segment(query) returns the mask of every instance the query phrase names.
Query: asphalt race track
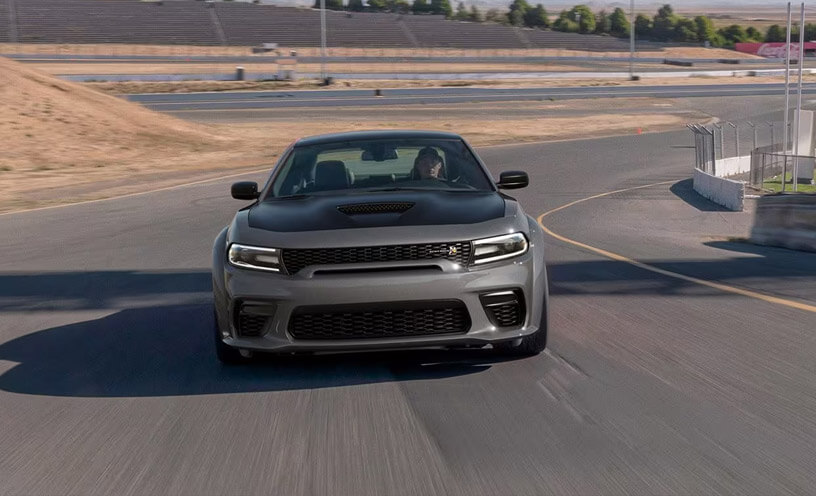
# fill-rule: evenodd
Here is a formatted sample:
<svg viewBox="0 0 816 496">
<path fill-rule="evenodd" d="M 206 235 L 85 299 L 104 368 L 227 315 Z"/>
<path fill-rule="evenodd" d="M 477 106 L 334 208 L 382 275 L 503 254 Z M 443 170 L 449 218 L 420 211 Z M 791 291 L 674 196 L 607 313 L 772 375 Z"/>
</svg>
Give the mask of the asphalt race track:
<svg viewBox="0 0 816 496">
<path fill-rule="evenodd" d="M 0 494 L 498 494 L 810 494 L 816 486 L 816 314 L 724 292 L 638 268 L 550 238 L 547 243 L 552 299 L 550 350 L 535 358 L 502 361 L 483 351 L 376 353 L 269 360 L 232 369 L 218 365 L 210 346 L 210 246 L 215 235 L 243 203 L 229 198 L 229 179 L 112 200 L 0 216 Z M 686 131 L 592 140 L 486 148 L 479 151 L 495 172 L 520 168 L 530 172 L 531 186 L 517 194 L 532 215 L 603 192 L 661 183 L 580 203 L 543 218 L 546 225 L 560 235 L 675 272 L 816 306 L 816 255 L 725 241 L 750 226 L 750 214 L 724 212 L 689 191 L 692 156 Z M 755 109 L 736 106 L 732 118 L 750 116 Z"/>
<path fill-rule="evenodd" d="M 629 86 L 604 87 L 508 88 L 479 88 L 473 87 L 384 89 L 375 97 L 375 90 L 333 90 L 224 92 L 127 95 L 127 99 L 140 103 L 150 109 L 165 112 L 240 110 L 290 107 L 345 107 L 493 102 L 582 99 L 590 98 L 635 97 L 669 98 L 754 96 L 761 95 L 778 95 L 783 93 L 784 84 L 721 84 L 717 85 L 674 85 L 645 87 Z M 803 93 L 808 94 L 816 93 L 816 83 L 803 84 Z"/>
</svg>

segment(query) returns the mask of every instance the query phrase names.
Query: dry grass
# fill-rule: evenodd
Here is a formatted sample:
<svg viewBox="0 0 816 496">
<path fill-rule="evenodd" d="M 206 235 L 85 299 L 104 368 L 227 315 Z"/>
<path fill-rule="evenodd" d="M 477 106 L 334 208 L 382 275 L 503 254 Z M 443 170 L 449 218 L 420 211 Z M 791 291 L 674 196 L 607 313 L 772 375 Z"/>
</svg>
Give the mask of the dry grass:
<svg viewBox="0 0 816 496">
<path fill-rule="evenodd" d="M 4 152 L 0 157 L 0 212 L 136 192 L 270 165 L 287 144 L 300 136 L 349 130 L 398 128 L 455 130 L 478 145 L 554 139 L 570 139 L 576 136 L 625 134 L 660 130 L 679 126 L 691 120 L 686 115 L 666 114 L 656 109 L 654 113 L 628 114 L 624 111 L 591 116 L 502 119 L 476 121 L 465 119 L 339 121 L 329 124 L 304 121 L 250 124 L 208 125 L 191 123 L 146 110 L 142 107 L 80 85 L 59 80 L 14 62 L 0 59 L 0 139 L 4 144 Z"/>
<path fill-rule="evenodd" d="M 248 74 L 257 73 L 277 73 L 279 66 L 275 63 L 218 63 L 205 63 L 201 64 L 185 63 L 133 63 L 28 63 L 27 65 L 47 73 L 64 75 L 75 74 L 173 74 L 177 73 L 192 74 L 234 71 L 236 66 L 244 67 Z M 516 72 L 535 71 L 548 72 L 585 71 L 586 68 L 561 64 L 524 64 L 426 63 L 421 64 L 405 63 L 331 63 L 326 65 L 328 73 L 342 73 L 346 72 L 361 73 L 392 72 L 417 73 L 444 73 L 493 71 Z M 297 64 L 296 70 L 303 73 L 319 73 L 321 69 L 320 64 Z"/>
<path fill-rule="evenodd" d="M 0 53 L 43 54 L 110 55 L 160 55 L 183 56 L 217 56 L 222 55 L 243 56 L 252 55 L 250 47 L 215 46 L 155 45 L 98 44 L 63 45 L 59 44 L 22 44 L 0 43 Z M 478 56 L 482 57 L 497 56 L 581 56 L 605 58 L 629 57 L 629 51 L 613 52 L 600 52 L 580 50 L 552 49 L 458 49 L 432 48 L 426 49 L 414 48 L 392 49 L 328 47 L 329 56 L 380 56 L 399 57 L 422 56 Z M 637 51 L 637 57 L 669 57 L 720 58 L 757 58 L 752 55 L 739 53 L 732 50 L 714 48 L 690 47 L 669 47 L 661 51 Z M 294 49 L 300 56 L 319 56 L 320 50 L 316 47 L 299 47 Z M 281 47 L 281 54 L 288 54 L 290 49 Z"/>
<path fill-rule="evenodd" d="M 83 85 L 111 94 L 169 93 L 211 92 L 275 90 L 316 90 L 327 89 L 332 90 L 348 88 L 363 89 L 427 88 L 436 87 L 486 87 L 497 88 L 598 87 L 686 85 L 751 83 L 764 84 L 784 82 L 784 77 L 706 77 L 700 76 L 688 78 L 644 78 L 639 81 L 629 81 L 625 79 L 531 79 L 509 80 L 462 80 L 440 81 L 404 80 L 342 80 L 331 86 L 326 87 L 313 80 L 305 80 L 289 82 L 283 81 L 182 81 L 160 82 L 91 82 Z M 816 75 L 805 75 L 803 81 L 816 83 Z"/>
</svg>

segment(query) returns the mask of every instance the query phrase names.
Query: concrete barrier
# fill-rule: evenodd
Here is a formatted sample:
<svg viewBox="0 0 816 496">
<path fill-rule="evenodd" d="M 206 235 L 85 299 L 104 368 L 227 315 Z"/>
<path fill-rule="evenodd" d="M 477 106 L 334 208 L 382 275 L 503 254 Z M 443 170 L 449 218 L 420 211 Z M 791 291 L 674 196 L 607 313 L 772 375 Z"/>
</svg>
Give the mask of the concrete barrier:
<svg viewBox="0 0 816 496">
<path fill-rule="evenodd" d="M 751 155 L 746 156 L 734 157 L 719 159 L 715 162 L 715 171 L 717 176 L 726 177 L 749 172 L 751 168 Z"/>
<path fill-rule="evenodd" d="M 750 239 L 754 243 L 816 252 L 816 195 L 803 194 L 799 195 L 778 194 L 765 196 L 758 199 L 754 222 Z"/>
<path fill-rule="evenodd" d="M 730 210 L 737 211 L 742 211 L 744 207 L 744 183 L 740 181 L 736 181 L 712 175 L 705 172 L 699 169 L 694 169 L 693 188 L 698 194 Z"/>
</svg>

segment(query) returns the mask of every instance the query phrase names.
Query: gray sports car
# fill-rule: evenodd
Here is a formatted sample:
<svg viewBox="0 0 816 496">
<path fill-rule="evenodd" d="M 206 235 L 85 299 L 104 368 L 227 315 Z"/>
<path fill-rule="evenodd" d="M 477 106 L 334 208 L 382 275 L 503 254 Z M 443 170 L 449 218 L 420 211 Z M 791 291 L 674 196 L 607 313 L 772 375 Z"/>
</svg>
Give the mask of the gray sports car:
<svg viewBox="0 0 816 496">
<path fill-rule="evenodd" d="M 291 353 L 372 349 L 490 347 L 499 352 L 522 355 L 538 354 L 546 347 L 548 287 L 541 230 L 534 219 L 526 215 L 517 201 L 497 190 L 527 187 L 528 179 L 525 172 L 503 172 L 497 184 L 471 147 L 458 135 L 440 132 L 378 131 L 326 135 L 300 139 L 285 151 L 263 188 L 250 181 L 232 184 L 232 197 L 253 202 L 237 212 L 231 224 L 216 237 L 213 249 L 214 334 L 217 356 L 224 363 L 244 362 L 256 352 Z"/>
</svg>

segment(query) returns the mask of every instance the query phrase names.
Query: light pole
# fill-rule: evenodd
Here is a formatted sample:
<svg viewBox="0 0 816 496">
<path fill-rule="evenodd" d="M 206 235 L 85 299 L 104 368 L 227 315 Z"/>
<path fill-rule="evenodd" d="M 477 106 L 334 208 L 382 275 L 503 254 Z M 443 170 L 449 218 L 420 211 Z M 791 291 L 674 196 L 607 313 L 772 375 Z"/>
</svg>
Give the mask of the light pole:
<svg viewBox="0 0 816 496">
<path fill-rule="evenodd" d="M 630 0 L 630 71 L 630 80 L 636 80 L 633 72 L 634 59 L 635 43 L 635 19 L 634 4 L 634 0 Z"/>
<path fill-rule="evenodd" d="M 787 168 L 788 150 L 788 139 L 789 103 L 790 57 L 790 50 L 792 22 L 791 3 L 787 2 L 787 25 L 785 59 L 785 100 L 783 132 L 783 171 L 781 185 L 782 192 L 785 192 L 785 185 Z"/>
<path fill-rule="evenodd" d="M 799 148 L 802 99 L 802 79 L 804 60 L 804 41 L 805 19 L 805 5 L 803 1 L 801 4 L 801 14 L 799 26 L 799 36 L 798 71 L 797 94 L 797 106 L 795 114 L 794 139 L 794 157 L 792 173 L 792 186 L 794 192 L 798 191 Z"/>
<path fill-rule="evenodd" d="M 321 14 L 321 78 L 325 83 L 327 79 L 326 66 L 326 15 L 325 0 L 320 0 Z"/>
</svg>

